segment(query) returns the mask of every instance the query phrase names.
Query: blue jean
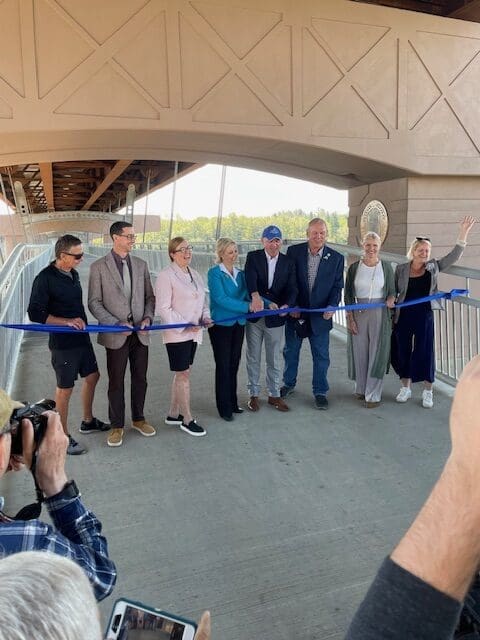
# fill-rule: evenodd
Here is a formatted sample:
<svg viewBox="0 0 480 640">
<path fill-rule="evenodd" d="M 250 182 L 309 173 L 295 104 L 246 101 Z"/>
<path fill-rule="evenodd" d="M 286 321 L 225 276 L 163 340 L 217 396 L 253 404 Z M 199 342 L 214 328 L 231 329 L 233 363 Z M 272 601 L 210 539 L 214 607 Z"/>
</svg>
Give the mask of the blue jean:
<svg viewBox="0 0 480 640">
<path fill-rule="evenodd" d="M 326 330 L 316 335 L 312 335 L 307 339 L 309 340 L 313 363 L 313 370 L 312 385 L 313 395 L 326 395 L 329 389 L 327 378 L 327 374 L 330 362 L 329 353 L 329 331 Z M 285 326 L 285 345 L 283 351 L 285 364 L 283 378 L 285 386 L 292 388 L 296 386 L 300 352 L 303 340 L 296 335 L 294 321 L 288 319 Z"/>
</svg>

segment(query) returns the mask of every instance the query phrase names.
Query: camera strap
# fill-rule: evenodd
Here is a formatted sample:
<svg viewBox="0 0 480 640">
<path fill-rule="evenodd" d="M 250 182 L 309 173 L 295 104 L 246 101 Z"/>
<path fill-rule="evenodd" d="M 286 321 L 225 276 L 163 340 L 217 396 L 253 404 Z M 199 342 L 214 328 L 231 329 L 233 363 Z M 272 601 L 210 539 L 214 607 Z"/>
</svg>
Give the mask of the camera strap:
<svg viewBox="0 0 480 640">
<path fill-rule="evenodd" d="M 37 502 L 24 506 L 12 519 L 16 521 L 37 519 L 40 515 L 44 498 L 43 493 L 38 484 L 35 474 L 37 455 L 36 450 L 33 455 L 32 462 L 30 469 L 34 482 Z"/>
</svg>

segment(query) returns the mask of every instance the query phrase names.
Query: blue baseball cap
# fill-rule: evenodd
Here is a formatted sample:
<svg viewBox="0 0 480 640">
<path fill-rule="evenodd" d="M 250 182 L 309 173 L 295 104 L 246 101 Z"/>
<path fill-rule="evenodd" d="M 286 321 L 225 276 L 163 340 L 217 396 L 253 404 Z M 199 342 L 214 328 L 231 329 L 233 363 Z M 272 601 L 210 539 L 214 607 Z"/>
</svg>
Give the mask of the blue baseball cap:
<svg viewBox="0 0 480 640">
<path fill-rule="evenodd" d="M 262 238 L 266 238 L 268 240 L 278 239 L 282 240 L 282 233 L 280 229 L 276 226 L 274 225 L 269 225 L 264 229 L 262 234 Z"/>
</svg>

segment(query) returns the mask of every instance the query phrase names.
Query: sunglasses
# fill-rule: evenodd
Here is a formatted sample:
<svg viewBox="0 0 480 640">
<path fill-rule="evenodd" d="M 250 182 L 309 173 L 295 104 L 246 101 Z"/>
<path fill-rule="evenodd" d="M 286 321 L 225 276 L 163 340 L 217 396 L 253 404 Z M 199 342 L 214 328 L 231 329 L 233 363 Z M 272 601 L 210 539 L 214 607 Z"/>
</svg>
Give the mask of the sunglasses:
<svg viewBox="0 0 480 640">
<path fill-rule="evenodd" d="M 421 241 L 431 242 L 431 241 L 429 237 L 417 236 L 416 239 L 416 241 L 423 242 Z"/>
<path fill-rule="evenodd" d="M 179 253 L 179 252 L 184 254 L 187 252 L 191 252 L 193 251 L 193 247 L 191 246 L 187 246 L 178 249 L 173 252 L 175 253 Z"/>
<path fill-rule="evenodd" d="M 83 252 L 81 253 L 76 254 L 67 252 L 61 252 L 67 255 L 72 257 L 76 260 L 80 260 L 83 258 L 84 254 Z"/>
</svg>

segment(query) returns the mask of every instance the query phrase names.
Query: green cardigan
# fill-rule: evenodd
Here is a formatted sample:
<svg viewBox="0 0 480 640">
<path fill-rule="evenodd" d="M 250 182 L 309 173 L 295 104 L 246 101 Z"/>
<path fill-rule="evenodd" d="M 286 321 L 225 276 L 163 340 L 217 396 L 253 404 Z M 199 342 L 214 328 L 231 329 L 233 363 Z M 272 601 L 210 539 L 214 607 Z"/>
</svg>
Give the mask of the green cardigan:
<svg viewBox="0 0 480 640">
<path fill-rule="evenodd" d="M 390 363 L 390 356 L 391 334 L 392 329 L 391 310 L 386 307 L 382 310 L 382 329 L 379 342 L 377 346 L 375 359 L 369 375 L 375 378 L 382 379 L 388 371 Z M 355 279 L 359 264 L 359 260 L 350 266 L 347 272 L 344 293 L 344 300 L 346 305 L 355 304 L 356 300 L 354 285 Z M 395 296 L 395 285 L 393 267 L 387 262 L 383 260 L 381 262 L 384 274 L 384 280 L 383 297 L 385 300 L 390 296 Z M 356 376 L 353 350 L 352 335 L 348 332 L 347 347 L 348 369 L 348 375 L 350 379 L 355 380 Z"/>
</svg>

